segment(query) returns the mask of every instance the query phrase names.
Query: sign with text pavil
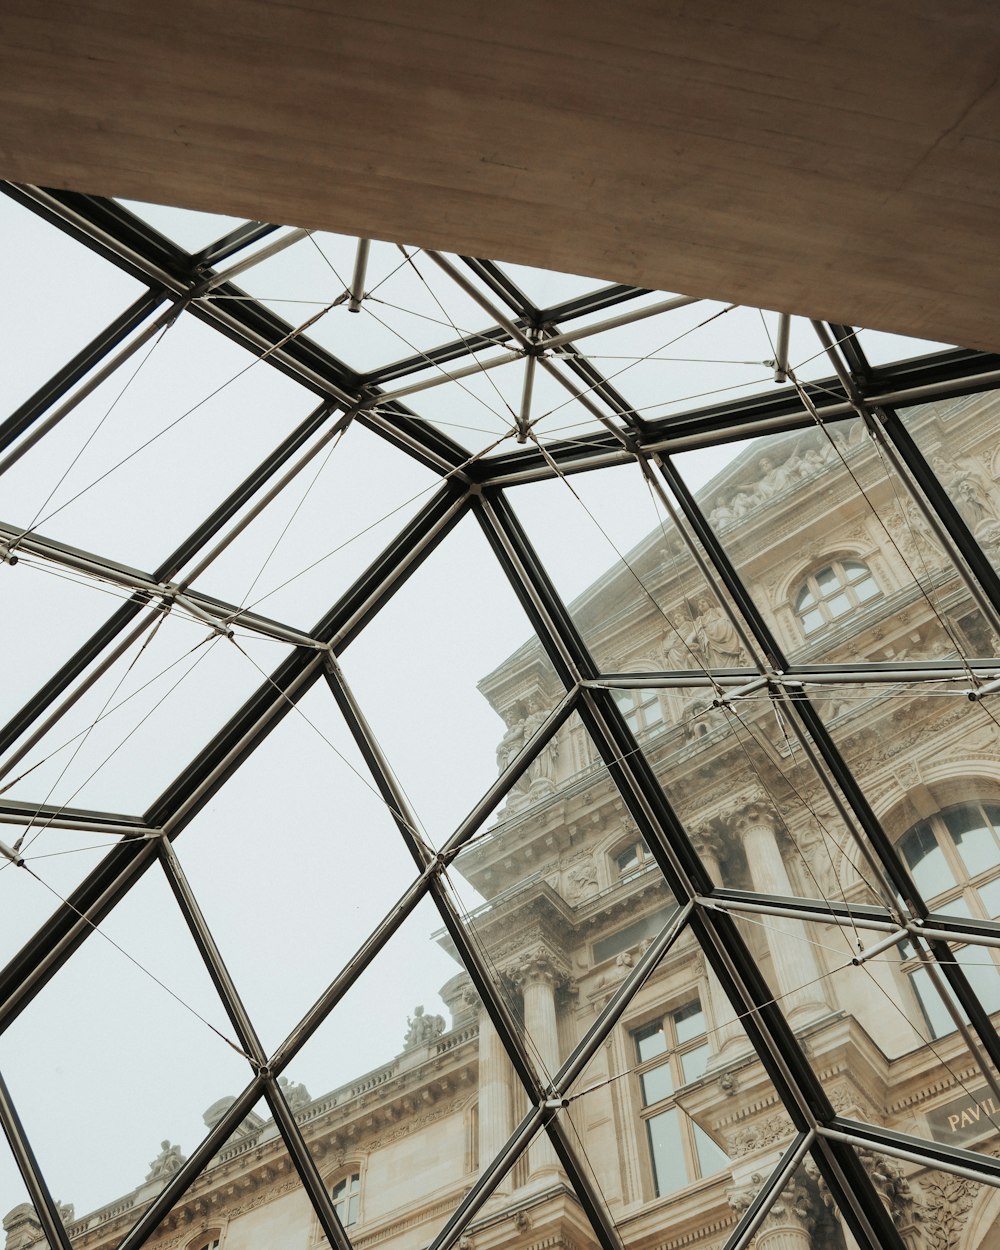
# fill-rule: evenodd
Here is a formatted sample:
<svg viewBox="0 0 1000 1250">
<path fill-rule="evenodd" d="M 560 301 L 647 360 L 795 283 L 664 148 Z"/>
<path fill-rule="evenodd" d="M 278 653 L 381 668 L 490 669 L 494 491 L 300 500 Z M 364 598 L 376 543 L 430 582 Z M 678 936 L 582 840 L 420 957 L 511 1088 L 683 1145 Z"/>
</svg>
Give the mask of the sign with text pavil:
<svg viewBox="0 0 1000 1250">
<path fill-rule="evenodd" d="M 956 1145 L 962 1145 L 989 1132 L 1000 1132 L 1000 1101 L 986 1088 L 972 1091 L 927 1114 L 931 1134 L 935 1140 Z"/>
</svg>

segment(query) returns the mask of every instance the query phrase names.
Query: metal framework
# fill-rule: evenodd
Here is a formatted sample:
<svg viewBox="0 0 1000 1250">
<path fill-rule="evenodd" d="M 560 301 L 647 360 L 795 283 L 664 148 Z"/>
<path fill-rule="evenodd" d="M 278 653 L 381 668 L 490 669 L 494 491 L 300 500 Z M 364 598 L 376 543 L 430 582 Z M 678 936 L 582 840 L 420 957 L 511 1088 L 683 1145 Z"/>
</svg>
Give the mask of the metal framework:
<svg viewBox="0 0 1000 1250">
<path fill-rule="evenodd" d="M 787 1109 L 796 1137 L 730 1237 L 731 1250 L 747 1244 L 803 1158 L 810 1155 L 860 1247 L 877 1250 L 904 1244 L 857 1153 L 869 1149 L 1000 1187 L 1000 1163 L 989 1157 L 839 1117 L 742 937 L 735 918 L 742 914 L 797 917 L 914 943 L 955 998 L 962 1033 L 994 1090 L 1000 1073 L 1000 1038 L 947 941 L 1000 946 L 1000 924 L 933 915 L 814 704 L 814 694 L 830 687 L 958 681 L 970 700 L 987 700 L 1000 679 L 1000 658 L 841 664 L 797 663 L 789 657 L 675 463 L 676 454 L 710 445 L 859 417 L 945 551 L 986 620 L 1000 632 L 1000 576 L 897 413 L 897 406 L 989 390 L 1000 386 L 1000 357 L 958 349 L 884 367 L 872 366 L 851 327 L 816 324 L 817 351 L 827 353 L 832 373 L 821 382 L 646 420 L 586 353 L 589 337 L 695 304 L 694 300 L 609 284 L 550 308 L 537 308 L 503 267 L 490 261 L 428 254 L 432 265 L 482 310 L 483 326 L 374 369 L 354 369 L 243 291 L 235 279 L 306 235 L 251 222 L 195 254 L 186 253 L 117 203 L 71 193 L 5 185 L 7 195 L 143 283 L 145 292 L 0 424 L 0 477 L 175 317 L 193 316 L 301 384 L 317 400 L 314 408 L 156 569 L 135 570 L 108 553 L 84 552 L 33 530 L 24 517 L 0 522 L 0 557 L 11 566 L 23 557 L 119 591 L 124 601 L 20 709 L 9 709 L 0 731 L 0 776 L 5 776 L 136 640 L 169 610 L 186 614 L 225 638 L 234 628 L 284 645 L 285 659 L 141 816 L 0 799 L 0 821 L 15 827 L 30 819 L 111 836 L 112 844 L 98 865 L 20 951 L 5 953 L 0 979 L 0 1031 L 5 1030 L 151 867 L 162 869 L 247 1058 L 247 1087 L 128 1232 L 120 1250 L 141 1247 L 259 1099 L 264 1096 L 325 1235 L 336 1250 L 352 1246 L 277 1079 L 421 902 L 432 901 L 503 1042 L 531 1108 L 432 1243 L 431 1250 L 454 1246 L 533 1138 L 546 1132 L 603 1250 L 622 1250 L 619 1233 L 577 1150 L 562 1113 L 575 1082 L 678 936 L 693 931 Z M 188 824 L 311 688 L 323 686 L 333 696 L 415 865 L 415 880 L 277 1049 L 267 1054 L 172 846 Z M 470 937 L 447 883 L 453 863 L 556 733 L 574 713 L 581 720 L 677 902 L 677 909 L 559 1071 L 541 1072 L 488 963 Z M 475 518 L 565 688 L 565 698 L 438 851 L 431 848 L 337 660 L 433 549 L 467 516 Z M 751 697 L 770 699 L 884 889 L 883 907 L 728 890 L 715 885 L 614 698 L 615 690 L 697 687 L 715 694 L 717 707 Z M 512 486 L 633 463 L 640 468 L 752 658 L 749 668 L 603 673 L 508 502 Z M 194 584 L 205 567 L 354 422 L 440 476 L 431 498 L 314 625 L 280 621 L 206 595 Z M 438 385 L 500 369 L 524 361 L 522 396 L 506 437 L 484 454 L 471 451 L 419 415 L 418 396 Z M 69 1237 L 6 1085 L 0 1080 L 0 1120 L 50 1245 L 69 1250 Z M 531 427 L 533 383 L 553 377 L 592 420 L 585 432 L 541 441 Z M 364 306 L 370 242 L 360 239 L 344 301 L 354 313 Z M 781 318 L 773 368 L 778 383 L 790 376 L 789 318 Z M 18 849 L 2 841 L 0 850 L 17 871 L 25 865 Z"/>
</svg>

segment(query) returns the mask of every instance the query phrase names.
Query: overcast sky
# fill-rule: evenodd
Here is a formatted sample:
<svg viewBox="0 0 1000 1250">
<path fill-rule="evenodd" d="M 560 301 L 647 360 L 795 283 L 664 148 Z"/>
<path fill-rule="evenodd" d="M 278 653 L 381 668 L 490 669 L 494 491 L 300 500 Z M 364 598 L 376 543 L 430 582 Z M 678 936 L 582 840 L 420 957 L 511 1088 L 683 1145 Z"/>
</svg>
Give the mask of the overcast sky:
<svg viewBox="0 0 1000 1250">
<path fill-rule="evenodd" d="M 194 1013 L 233 1034 L 159 868 L 153 868 L 101 927 L 122 948 L 90 938 L 0 1040 L 0 1064 L 54 1194 L 83 1214 L 140 1183 L 163 1138 L 194 1148 L 209 1104 L 247 1084 L 247 1064 Z M 176 849 L 268 1050 L 280 1041 L 411 881 L 415 870 L 325 687 L 317 685 L 185 830 Z M 186 314 L 117 372 L 3 477 L 0 519 L 150 571 L 314 405 L 314 397 Z M 343 667 L 432 842 L 445 838 L 496 775 L 495 748 L 505 728 L 475 685 L 530 635 L 528 622 L 473 520 L 466 518 L 343 656 Z M 142 638 L 50 734 L 0 781 L 12 798 L 140 814 L 287 652 L 281 645 L 239 634 L 236 647 L 176 612 Z M 358 425 L 318 458 L 195 584 L 202 590 L 308 629 L 435 490 L 438 477 Z M 4 401 L 11 410 L 141 292 L 139 285 L 2 196 L 0 223 L 6 242 L 0 321 Z M 769 386 L 767 330 L 757 311 L 704 303 L 680 310 L 666 333 L 662 318 L 594 338 L 588 348 L 636 406 L 653 415 Z M 289 1070 L 315 1097 L 397 1054 L 414 1005 L 445 1013 L 436 990 L 458 967 L 430 938 L 441 921 L 424 903 Z M 590 517 L 563 481 L 517 488 L 511 498 L 567 599 L 580 592 L 660 522 L 636 467 L 574 478 Z M 309 333 L 344 359 L 365 369 L 484 325 L 485 315 L 420 255 L 374 246 L 367 284 L 374 302 L 358 316 L 335 307 Z M 124 594 L 23 560 L 0 568 L 4 721 L 108 617 Z M 354 242 L 325 234 L 298 244 L 237 280 L 297 325 L 338 297 L 354 263 Z M 507 432 L 522 389 L 522 362 L 408 401 L 475 453 Z M 66 895 L 99 861 L 106 839 L 35 826 L 25 838 L 33 868 L 57 894 Z M 4 963 L 52 911 L 58 899 L 25 872 L 0 867 L 0 936 Z M 541 437 L 590 428 L 590 417 L 544 376 L 534 394 Z M 149 209 L 149 220 L 188 247 L 201 247 L 233 223 L 172 210 Z M 593 288 L 595 280 L 509 267 L 542 307 Z M 794 322 L 791 354 L 805 378 L 826 373 L 807 325 Z M 735 444 L 686 457 L 690 485 L 703 484 L 741 449 Z M 25 1198 L 4 1142 L 0 1141 L 0 1215 Z M 875 359 L 927 346 L 870 334 L 866 344 Z M 6 825 L 0 836 L 12 842 L 23 830 Z"/>
</svg>

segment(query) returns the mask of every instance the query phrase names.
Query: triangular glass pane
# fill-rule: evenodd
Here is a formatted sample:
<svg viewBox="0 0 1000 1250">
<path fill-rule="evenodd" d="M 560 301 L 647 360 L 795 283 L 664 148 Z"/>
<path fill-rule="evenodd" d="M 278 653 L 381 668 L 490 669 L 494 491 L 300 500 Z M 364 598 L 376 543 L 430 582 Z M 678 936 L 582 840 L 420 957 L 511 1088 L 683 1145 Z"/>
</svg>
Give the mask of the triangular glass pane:
<svg viewBox="0 0 1000 1250">
<path fill-rule="evenodd" d="M 785 653 L 800 664 L 953 660 L 970 651 L 958 620 L 975 612 L 975 604 L 952 564 L 934 544 L 904 488 L 858 418 L 818 428 L 757 438 L 698 492 L 699 502 L 740 575 L 751 588 L 756 605 Z M 679 472 L 688 476 L 694 452 L 675 457 Z M 997 640 L 983 637 L 989 656 L 997 653 Z"/>
<path fill-rule="evenodd" d="M 721 589 L 712 591 L 657 497 L 652 494 L 637 464 L 515 487 L 510 492 L 512 503 L 600 669 L 606 673 L 693 670 L 705 678 L 705 692 L 712 693 L 706 669 L 749 668 L 749 655 L 720 604 Z M 673 715 L 664 704 L 664 717 Z"/>
<path fill-rule="evenodd" d="M 101 925 L 101 934 L 92 933 L 0 1038 L 0 1061 L 13 1099 L 51 1190 L 81 1212 L 112 1202 L 141 1183 L 161 1139 L 186 1143 L 201 1138 L 201 1112 L 223 1087 L 245 1085 L 251 1069 L 234 1049 L 233 1030 L 175 902 L 158 870 L 139 880 Z M 67 1123 L 84 1124 L 101 1144 L 100 1151 L 81 1151 L 75 1134 L 66 1132 Z M 124 1226 L 135 1221 L 131 1209 Z"/>
<path fill-rule="evenodd" d="M 136 813 L 144 810 L 283 659 L 289 648 L 236 630 L 235 639 L 223 638 L 202 621 L 186 616 L 179 608 L 148 631 L 72 706 L 17 765 L 9 796 L 22 801 Z"/>
<path fill-rule="evenodd" d="M 691 958 L 698 946 L 689 934 L 675 946 L 626 1010 L 625 1016 L 570 1091 L 568 1107 L 560 1114 L 596 1188 L 604 1197 L 626 1248 L 645 1244 L 653 1228 L 674 1237 L 697 1237 L 731 1231 L 739 1219 L 739 1196 L 746 1185 L 769 1175 L 794 1136 L 793 1126 L 769 1077 L 727 1004 L 718 1007 L 719 988 Z M 588 997 L 595 1016 L 629 971 L 624 968 L 619 977 Z"/>
<path fill-rule="evenodd" d="M 236 1244 L 251 1245 L 272 1226 L 280 1227 L 282 1236 L 296 1236 L 299 1244 L 325 1245 L 315 1213 L 263 1097 L 248 1113 L 231 1136 L 162 1219 L 153 1237 L 180 1240 L 190 1250 L 216 1250 L 224 1235 Z M 165 1139 L 139 1185 L 98 1209 L 85 1213 L 69 1230 L 74 1237 L 85 1233 L 107 1238 L 120 1237 L 134 1225 L 163 1191 L 175 1172 L 233 1103 L 233 1095 L 217 1098 L 205 1109 L 197 1135 L 182 1145 Z"/>
<path fill-rule="evenodd" d="M 772 394 L 791 393 L 793 385 L 784 381 L 780 391 L 774 384 L 778 315 L 752 308 L 729 306 L 714 301 L 700 301 L 577 339 L 576 346 L 624 398 L 636 417 L 648 420 L 731 401 L 772 387 Z M 791 318 L 788 359 L 801 381 L 831 373 L 814 336 L 801 318 Z M 627 309 L 655 306 L 667 297 L 662 293 L 655 293 L 628 304 Z M 598 324 L 608 313 L 586 318 Z M 566 327 L 569 333 L 577 326 L 575 322 Z"/>
<path fill-rule="evenodd" d="M 825 713 L 829 732 L 928 903 L 936 911 L 982 918 L 1000 917 L 1000 793 L 992 767 L 1000 742 L 1000 730 L 988 699 L 970 703 L 965 682 L 930 684 L 856 686 L 834 716 Z"/>
<path fill-rule="evenodd" d="M 508 653 L 511 639 L 526 638 L 531 628 L 474 520 L 467 517 L 450 533 L 345 652 L 342 666 L 354 693 L 434 845 L 443 842 L 495 778 L 497 768 L 559 702 L 564 692 L 538 642 L 528 641 L 498 669 L 497 662 Z"/>
<path fill-rule="evenodd" d="M 253 755 L 195 816 L 176 843 L 176 851 L 267 1050 L 274 1050 L 414 878 L 415 866 L 327 687 L 322 682 L 309 691 L 258 746 Z"/>
<path fill-rule="evenodd" d="M 441 484 L 439 476 L 356 423 L 332 447 L 327 445 L 192 583 L 198 590 L 308 631 L 328 610 Z M 242 519 L 239 514 L 230 525 L 237 527 Z"/>
<path fill-rule="evenodd" d="M 5 520 L 135 567 L 153 570 L 274 447 L 315 404 L 314 396 L 186 313 L 110 376 L 4 475 Z"/>
<path fill-rule="evenodd" d="M 162 234 L 190 253 L 197 253 L 213 242 L 245 223 L 243 218 L 182 208 L 124 199 L 119 199 L 119 203 Z"/>
<path fill-rule="evenodd" d="M 508 448 L 520 407 L 524 363 L 512 355 L 509 361 L 496 368 L 485 369 L 451 381 L 443 381 L 402 400 L 417 416 L 428 421 L 470 450 L 479 452 L 497 447 L 501 451 Z M 438 369 L 429 369 L 402 380 L 401 386 L 426 381 L 437 381 L 470 363 L 465 357 Z M 498 358 L 498 352 L 492 349 L 480 358 L 485 362 Z M 391 385 L 386 388 L 390 393 L 395 388 Z"/>
<path fill-rule="evenodd" d="M 3 595 L 3 611 L 0 615 L 0 649 L 8 659 L 4 682 L 3 712 L 5 720 L 23 706 L 119 606 L 124 596 L 112 587 L 86 579 L 23 555 L 13 567 L 7 563 L 0 566 L 0 583 Z M 44 622 L 44 646 L 39 636 L 39 625 Z"/>
<path fill-rule="evenodd" d="M 0 231 L 5 243 L 4 296 L 0 310 L 0 333 L 4 347 L 0 364 L 0 393 L 3 397 L 0 421 L 5 419 L 140 295 L 144 288 L 119 268 L 5 196 L 0 194 Z"/>
<path fill-rule="evenodd" d="M 30 872 L 18 868 L 5 858 L 0 861 L 0 967 L 5 967 L 18 951 L 56 910 L 62 898 L 67 898 L 119 839 L 107 834 L 47 827 L 42 838 L 43 819 L 32 823 L 26 820 L 23 824 L 5 824 L 0 827 L 0 838 L 21 853 Z"/>
<path fill-rule="evenodd" d="M 424 353 L 439 345 L 472 340 L 480 333 L 490 333 L 500 341 L 508 341 L 508 334 L 491 321 L 488 313 L 418 249 L 410 247 L 400 250 L 391 245 L 382 245 L 394 251 L 393 268 L 385 279 L 365 282 L 367 294 L 362 307 L 369 312 L 373 321 L 396 339 L 393 361 Z M 450 263 L 471 280 L 471 274 L 457 258 L 450 258 Z"/>
<path fill-rule="evenodd" d="M 630 952 L 649 944 L 676 912 L 676 903 L 577 715 L 572 715 L 556 737 L 543 764 L 558 777 L 555 784 L 541 785 L 540 773 L 517 786 L 493 820 L 460 852 L 446 873 L 464 929 L 520 1026 L 526 1049 L 543 1077 L 551 1078 L 579 1040 L 589 1016 L 580 997 L 581 986 L 612 981 L 620 967 L 631 966 Z M 566 760 L 577 767 L 562 774 L 555 772 Z"/>
<path fill-rule="evenodd" d="M 641 751 L 689 835 L 713 882 L 726 888 L 875 905 L 888 901 L 858 842 L 793 733 L 787 711 L 773 704 L 764 690 L 731 701 L 723 708 L 714 708 L 712 692 L 650 689 L 615 693 L 628 697 L 627 717 L 631 725 L 644 718 L 638 737 Z M 779 873 L 745 850 L 743 833 L 751 819 L 772 828 L 782 848 L 783 864 Z"/>
<path fill-rule="evenodd" d="M 290 1080 L 305 1085 L 314 1098 L 302 1111 L 302 1129 L 325 1182 L 357 1220 L 347 1231 L 356 1239 L 389 1237 L 407 1227 L 414 1242 L 427 1245 L 489 1162 L 509 1131 L 513 1075 L 492 1050 L 498 1069 L 495 1105 L 491 1111 L 477 1094 L 481 1047 L 478 1014 L 467 973 L 432 938 L 441 918 L 429 900 L 422 901 L 387 942 L 288 1066 Z M 349 1202 L 354 1176 L 358 1176 L 356 1205 Z"/>
<path fill-rule="evenodd" d="M 995 432 L 999 407 L 996 392 L 966 396 L 903 409 L 900 414 L 906 429 L 930 464 L 955 507 L 980 544 L 995 569 L 1000 569 L 1000 487 L 997 483 L 1000 465 L 996 452 Z M 995 654 L 995 648 L 983 637 L 969 640 L 974 649 L 971 654 Z M 929 560 L 940 560 L 940 549 L 928 538 L 927 543 Z M 981 634 L 985 626 L 977 609 L 969 613 L 971 621 L 980 618 L 977 633 Z"/>
<path fill-rule="evenodd" d="M 884 934 L 847 922 L 843 925 L 806 923 L 787 917 L 737 915 L 736 922 L 776 1000 L 796 1034 L 838 1115 L 961 1146 L 1000 1132 L 1000 1101 L 992 1092 L 980 1058 L 965 1042 L 955 1019 L 966 1020 L 965 1013 L 941 978 L 940 965 L 927 966 L 914 944 L 904 940 L 884 950 L 874 949 Z M 953 947 L 953 954 L 988 1013 L 1000 1013 L 1000 970 L 994 949 L 970 944 Z M 902 1095 L 899 1082 L 905 1067 L 908 1094 Z"/>
<path fill-rule="evenodd" d="M 868 361 L 874 365 L 886 365 L 925 356 L 938 351 L 950 351 L 955 349 L 952 344 L 927 339 L 911 337 L 870 329 L 857 329 L 856 335 Z"/>
<path fill-rule="evenodd" d="M 601 279 L 504 261 L 499 267 L 523 292 L 537 308 L 544 310 L 600 289 L 605 284 Z"/>
</svg>

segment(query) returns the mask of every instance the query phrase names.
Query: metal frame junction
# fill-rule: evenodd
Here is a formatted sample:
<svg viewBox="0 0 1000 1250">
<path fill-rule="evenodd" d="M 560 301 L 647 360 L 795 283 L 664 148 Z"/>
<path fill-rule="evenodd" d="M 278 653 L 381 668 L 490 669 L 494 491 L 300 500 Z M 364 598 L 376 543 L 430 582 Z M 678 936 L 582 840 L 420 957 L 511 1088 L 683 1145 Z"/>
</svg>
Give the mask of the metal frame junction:
<svg viewBox="0 0 1000 1250">
<path fill-rule="evenodd" d="M 102 861 L 0 972 L 0 1031 L 4 1031 L 154 863 L 164 872 L 249 1063 L 247 1087 L 120 1242 L 121 1250 L 141 1247 L 261 1097 L 265 1098 L 326 1237 L 339 1250 L 352 1246 L 278 1081 L 282 1073 L 422 900 L 433 902 L 505 1048 L 531 1108 L 431 1244 L 431 1250 L 450 1250 L 536 1135 L 546 1133 L 603 1250 L 621 1250 L 621 1237 L 561 1114 L 577 1080 L 667 951 L 682 934 L 693 931 L 782 1100 L 796 1136 L 729 1238 L 732 1250 L 747 1245 L 801 1160 L 810 1155 L 860 1247 L 877 1250 L 904 1244 L 857 1154 L 869 1149 L 1000 1187 L 1000 1164 L 995 1159 L 839 1117 L 737 928 L 738 915 L 787 916 L 870 931 L 883 946 L 908 939 L 954 998 L 960 1032 L 999 1097 L 1000 1041 L 948 941 L 1000 946 L 1000 924 L 933 916 L 809 696 L 833 684 L 872 685 L 950 681 L 976 701 L 1000 688 L 1000 659 L 841 665 L 796 664 L 784 651 L 673 461 L 679 451 L 859 417 L 991 624 L 1000 632 L 1000 577 L 896 413 L 896 406 L 998 388 L 1000 357 L 957 349 L 886 367 L 872 367 L 851 327 L 813 325 L 833 373 L 817 387 L 727 402 L 653 420 L 644 419 L 584 352 L 586 337 L 698 302 L 609 284 L 553 307 L 539 309 L 493 261 L 422 254 L 483 311 L 484 327 L 365 373 L 354 369 L 241 290 L 235 279 L 307 234 L 249 222 L 195 255 L 182 250 L 116 202 L 67 192 L 3 185 L 6 194 L 142 282 L 145 292 L 0 425 L 0 476 L 176 316 L 186 311 L 295 380 L 315 396 L 316 407 L 157 568 L 141 571 L 5 521 L 0 524 L 0 559 L 13 565 L 21 556 L 114 588 L 124 597 L 115 611 L 0 729 L 1 779 L 166 610 L 186 614 L 225 637 L 238 629 L 285 645 L 281 663 L 142 816 L 0 800 L 0 824 L 30 820 L 114 836 Z M 312 687 L 323 683 L 337 703 L 416 868 L 415 880 L 275 1052 L 266 1053 L 172 846 L 175 838 Z M 447 870 L 571 715 L 579 717 L 675 898 L 676 910 L 557 1073 L 542 1072 L 485 956 L 471 939 L 448 885 Z M 337 659 L 431 552 L 468 515 L 478 523 L 565 688 L 566 696 L 437 853 L 430 849 Z M 719 708 L 753 696 L 770 699 L 836 807 L 885 895 L 882 907 L 730 890 L 715 885 L 615 701 L 614 690 L 704 686 Z M 748 668 L 646 673 L 602 673 L 510 506 L 509 486 L 635 462 L 752 657 Z M 239 532 L 354 421 L 440 475 L 430 499 L 310 630 L 214 599 L 192 584 Z M 437 385 L 501 367 L 517 356 L 526 360 L 521 406 L 512 421 L 513 442 L 476 456 L 410 409 L 405 401 Z M 0 1119 L 51 1247 L 70 1250 L 67 1232 L 6 1086 L 0 1077 Z M 538 370 L 552 377 L 596 422 L 585 434 L 539 444 L 530 427 L 532 389 Z M 370 244 L 360 239 L 349 287 L 340 298 L 354 312 L 363 306 Z M 790 376 L 787 317 L 781 317 L 773 370 L 779 382 Z M 0 853 L 20 867 L 19 851 L 0 841 Z"/>
</svg>

